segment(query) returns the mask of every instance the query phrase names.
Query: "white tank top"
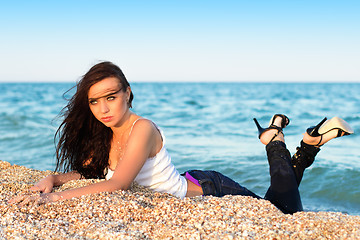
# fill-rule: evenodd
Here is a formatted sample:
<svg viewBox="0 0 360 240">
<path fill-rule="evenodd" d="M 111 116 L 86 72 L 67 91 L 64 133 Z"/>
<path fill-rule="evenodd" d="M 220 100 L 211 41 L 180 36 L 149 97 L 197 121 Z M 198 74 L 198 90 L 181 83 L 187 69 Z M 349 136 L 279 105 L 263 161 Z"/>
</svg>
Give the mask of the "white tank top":
<svg viewBox="0 0 360 240">
<path fill-rule="evenodd" d="M 146 160 L 143 166 L 138 174 L 134 180 L 137 183 L 142 186 L 144 186 L 158 192 L 165 192 L 176 196 L 180 198 L 185 198 L 187 191 L 187 182 L 185 177 L 181 176 L 172 163 L 171 158 L 165 147 L 165 138 L 162 132 L 155 123 L 153 123 L 159 131 L 161 135 L 163 142 L 161 150 L 153 157 Z M 108 180 L 113 176 L 114 172 L 110 169 L 108 169 L 105 179 Z M 137 121 L 145 118 L 138 118 L 133 124 L 132 129 Z M 131 135 L 132 130 L 131 128 L 130 133 Z"/>
</svg>

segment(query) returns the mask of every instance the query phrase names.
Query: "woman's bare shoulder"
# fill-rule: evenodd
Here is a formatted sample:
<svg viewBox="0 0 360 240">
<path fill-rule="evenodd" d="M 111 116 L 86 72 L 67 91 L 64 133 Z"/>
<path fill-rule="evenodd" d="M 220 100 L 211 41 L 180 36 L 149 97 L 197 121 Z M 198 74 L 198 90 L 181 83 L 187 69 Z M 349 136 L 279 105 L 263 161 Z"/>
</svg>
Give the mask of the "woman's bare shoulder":
<svg viewBox="0 0 360 240">
<path fill-rule="evenodd" d="M 132 127 L 132 131 L 131 132 L 135 130 L 136 129 L 146 130 L 151 131 L 156 130 L 158 129 L 154 122 L 150 120 L 145 118 L 139 117 L 139 118 L 135 120 Z"/>
<path fill-rule="evenodd" d="M 162 145 L 162 136 L 159 129 L 156 124 L 152 121 L 148 119 L 144 118 L 138 118 L 134 123 L 133 128 L 131 132 L 130 138 L 134 139 L 138 139 L 140 141 L 145 140 L 155 143 L 155 145 Z"/>
</svg>

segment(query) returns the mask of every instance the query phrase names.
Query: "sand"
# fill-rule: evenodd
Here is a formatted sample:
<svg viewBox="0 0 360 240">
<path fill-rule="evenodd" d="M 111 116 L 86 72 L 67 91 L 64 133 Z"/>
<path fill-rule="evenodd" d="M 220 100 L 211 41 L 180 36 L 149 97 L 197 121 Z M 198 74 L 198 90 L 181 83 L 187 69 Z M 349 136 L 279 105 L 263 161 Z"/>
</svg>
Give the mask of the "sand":
<svg viewBox="0 0 360 240">
<path fill-rule="evenodd" d="M 282 213 L 269 202 L 248 197 L 236 196 L 226 196 L 222 198 L 208 196 L 204 197 L 186 198 L 182 200 L 168 194 L 156 193 L 135 184 L 127 191 L 118 191 L 111 193 L 100 193 L 42 205 L 21 206 L 8 204 L 7 200 L 32 186 L 37 181 L 52 172 L 34 170 L 0 161 L 0 239 L 360 239 L 360 216 L 353 216 L 336 212 L 302 212 L 291 215 Z M 87 185 L 100 180 L 78 180 L 67 183 L 56 191 Z"/>
</svg>

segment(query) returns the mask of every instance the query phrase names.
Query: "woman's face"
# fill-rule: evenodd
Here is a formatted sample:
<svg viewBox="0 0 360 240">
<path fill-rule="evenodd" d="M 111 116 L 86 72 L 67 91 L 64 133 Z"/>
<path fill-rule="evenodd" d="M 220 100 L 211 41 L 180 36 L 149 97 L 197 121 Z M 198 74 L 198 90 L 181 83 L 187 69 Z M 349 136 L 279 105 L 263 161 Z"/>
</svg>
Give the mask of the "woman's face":
<svg viewBox="0 0 360 240">
<path fill-rule="evenodd" d="M 120 82 L 117 78 L 113 77 L 108 77 L 95 84 L 91 86 L 88 92 L 88 96 L 89 106 L 91 111 L 97 120 L 98 120 L 108 127 L 117 127 L 121 126 L 125 119 L 124 118 L 125 115 L 129 110 L 128 102 L 130 95 L 131 90 L 128 86 L 125 92 Z"/>
</svg>

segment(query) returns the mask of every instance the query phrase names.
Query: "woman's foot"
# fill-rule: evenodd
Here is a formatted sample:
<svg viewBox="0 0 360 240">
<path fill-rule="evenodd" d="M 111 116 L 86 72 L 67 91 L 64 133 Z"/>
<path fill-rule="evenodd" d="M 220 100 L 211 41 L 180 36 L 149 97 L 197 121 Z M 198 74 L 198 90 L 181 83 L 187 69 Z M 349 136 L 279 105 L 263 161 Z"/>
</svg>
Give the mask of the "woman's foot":
<svg viewBox="0 0 360 240">
<path fill-rule="evenodd" d="M 259 138 L 261 142 L 265 145 L 273 141 L 279 141 L 284 142 L 284 135 L 282 129 L 286 127 L 289 124 L 290 120 L 285 115 L 279 114 L 275 114 L 270 121 L 269 127 L 265 129 L 261 127 L 255 118 L 254 119 L 256 125 L 257 125 L 259 133 Z"/>
<path fill-rule="evenodd" d="M 354 132 L 347 122 L 346 123 L 343 119 L 336 117 L 326 121 L 326 117 L 316 126 L 307 129 L 303 139 L 304 143 L 315 146 L 316 147 L 320 147 L 326 143 L 327 142 L 334 138 L 341 137 L 341 136 L 353 134 Z"/>
</svg>

